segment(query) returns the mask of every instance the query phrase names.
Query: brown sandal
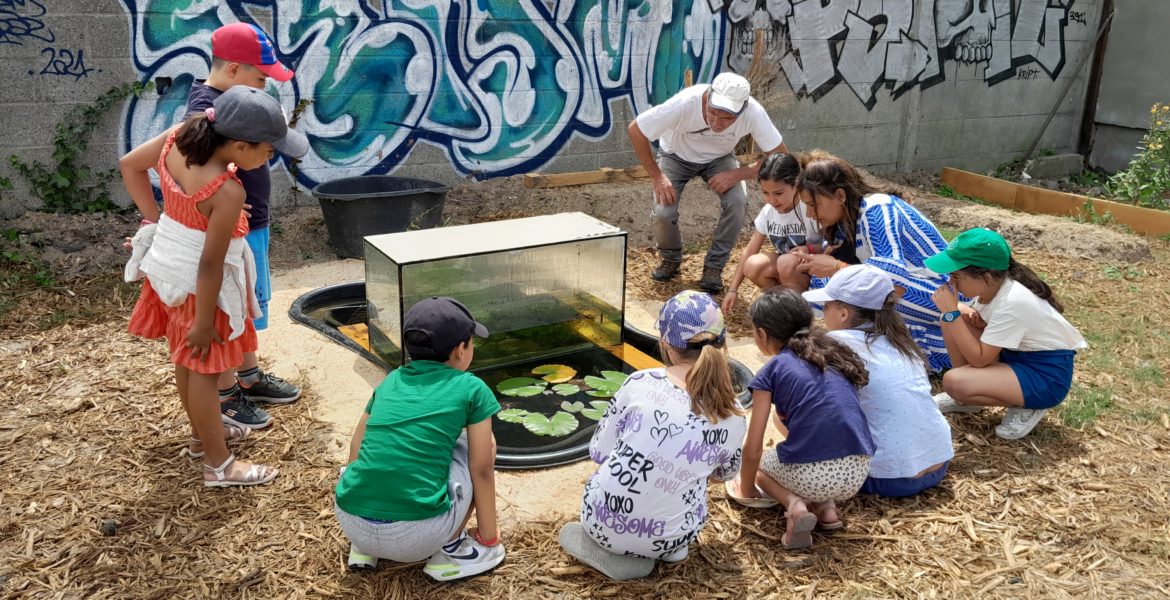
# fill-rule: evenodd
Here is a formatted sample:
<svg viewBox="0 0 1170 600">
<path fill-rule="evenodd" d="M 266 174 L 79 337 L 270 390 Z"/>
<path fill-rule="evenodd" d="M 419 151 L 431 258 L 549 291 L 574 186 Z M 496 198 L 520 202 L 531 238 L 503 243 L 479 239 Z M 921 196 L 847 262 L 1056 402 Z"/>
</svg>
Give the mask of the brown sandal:
<svg viewBox="0 0 1170 600">
<path fill-rule="evenodd" d="M 823 519 L 824 513 L 830 508 L 823 503 L 814 508 L 813 512 L 817 517 L 817 529 L 822 531 L 829 532 L 838 531 L 845 528 L 845 523 L 840 518 L 840 511 L 834 505 L 833 508 L 838 514 L 838 519 L 835 521 L 827 522 Z"/>
</svg>

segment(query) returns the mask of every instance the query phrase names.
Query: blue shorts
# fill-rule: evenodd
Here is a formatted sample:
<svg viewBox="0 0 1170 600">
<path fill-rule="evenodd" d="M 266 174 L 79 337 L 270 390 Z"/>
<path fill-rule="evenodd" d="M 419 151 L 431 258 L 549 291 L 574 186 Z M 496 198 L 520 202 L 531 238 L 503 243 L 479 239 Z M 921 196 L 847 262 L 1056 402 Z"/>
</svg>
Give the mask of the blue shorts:
<svg viewBox="0 0 1170 600">
<path fill-rule="evenodd" d="M 1071 385 L 1076 351 L 1071 350 L 1019 351 L 1005 349 L 1000 352 L 999 361 L 1011 367 L 1023 391 L 1024 407 L 1030 409 L 1049 409 L 1061 403 L 1068 394 Z"/>
<path fill-rule="evenodd" d="M 946 475 L 950 463 L 949 459 L 940 467 L 933 471 L 917 477 L 897 478 L 879 478 L 867 477 L 858 493 L 886 497 L 906 497 L 913 496 L 925 490 L 936 486 Z"/>
<path fill-rule="evenodd" d="M 264 227 L 252 230 L 246 235 L 246 240 L 254 256 L 256 268 L 256 282 L 255 291 L 263 316 L 252 320 L 256 330 L 266 329 L 268 321 L 268 304 L 271 297 L 271 284 L 269 268 L 269 253 L 270 227 Z"/>
</svg>

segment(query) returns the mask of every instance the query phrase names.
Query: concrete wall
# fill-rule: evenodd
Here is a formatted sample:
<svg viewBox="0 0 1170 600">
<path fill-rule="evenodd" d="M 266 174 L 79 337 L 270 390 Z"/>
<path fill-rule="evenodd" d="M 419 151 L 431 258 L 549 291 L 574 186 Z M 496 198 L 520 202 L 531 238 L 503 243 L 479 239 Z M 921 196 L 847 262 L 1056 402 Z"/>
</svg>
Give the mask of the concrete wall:
<svg viewBox="0 0 1170 600">
<path fill-rule="evenodd" d="M 1112 171 L 1123 169 L 1132 160 L 1142 136 L 1149 128 L 1150 107 L 1156 103 L 1170 103 L 1170 63 L 1163 58 L 1170 54 L 1170 38 L 1166 34 L 1170 18 L 1170 4 L 1164 0 L 1125 0 L 1115 2 L 1115 15 L 1111 25 L 1104 59 L 1098 99 L 1094 114 L 1094 138 L 1090 164 Z"/>
<path fill-rule="evenodd" d="M 110 114 L 94 139 L 90 161 L 97 167 L 113 166 L 118 155 L 180 119 L 190 83 L 208 72 L 210 30 L 224 23 L 249 19 L 272 33 L 280 58 L 298 71 L 292 82 L 269 86 L 290 111 L 302 100 L 312 100 L 297 126 L 310 135 L 314 146 L 294 177 L 278 163 L 274 176 L 275 203 L 312 200 L 291 190 L 350 175 L 390 173 L 448 181 L 539 171 L 554 172 L 625 166 L 635 162 L 623 129 L 632 115 L 667 98 L 681 86 L 687 69 L 702 83 L 728 67 L 763 83 L 757 91 L 793 149 L 821 147 L 875 170 L 936 169 L 945 165 L 985 170 L 1017 157 L 1031 142 L 1070 76 L 1077 79 L 1039 145 L 1059 151 L 1073 150 L 1083 109 L 1085 75 L 1070 73 L 1080 54 L 1091 49 L 1102 0 L 690 0 L 658 1 L 440 0 L 430 4 L 352 0 L 324 3 L 305 0 L 93 0 L 0 2 L 1 151 L 46 160 L 54 126 L 72 105 L 89 101 L 111 86 L 133 80 L 169 80 L 169 90 L 126 102 L 120 114 Z M 37 204 L 21 191 L 2 194 L 0 212 L 9 213 Z M 757 30 L 763 41 L 763 56 L 751 66 Z M 5 160 L 0 175 L 16 178 Z"/>
</svg>

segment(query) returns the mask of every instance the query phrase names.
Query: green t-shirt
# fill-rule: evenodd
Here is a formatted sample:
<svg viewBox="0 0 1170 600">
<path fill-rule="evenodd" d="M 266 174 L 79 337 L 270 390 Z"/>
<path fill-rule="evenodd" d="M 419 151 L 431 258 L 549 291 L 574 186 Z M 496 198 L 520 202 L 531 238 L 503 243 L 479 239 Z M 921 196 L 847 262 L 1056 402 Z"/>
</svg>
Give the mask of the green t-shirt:
<svg viewBox="0 0 1170 600">
<path fill-rule="evenodd" d="M 445 513 L 451 505 L 448 495 L 449 470 L 456 442 L 464 427 L 486 420 L 501 409 L 490 388 L 477 376 L 434 361 L 421 360 L 412 362 L 391 372 L 375 390 L 365 410 L 369 416 L 356 461 L 349 465 L 336 488 L 336 503 L 347 513 L 370 519 L 402 521 L 424 520 Z"/>
</svg>

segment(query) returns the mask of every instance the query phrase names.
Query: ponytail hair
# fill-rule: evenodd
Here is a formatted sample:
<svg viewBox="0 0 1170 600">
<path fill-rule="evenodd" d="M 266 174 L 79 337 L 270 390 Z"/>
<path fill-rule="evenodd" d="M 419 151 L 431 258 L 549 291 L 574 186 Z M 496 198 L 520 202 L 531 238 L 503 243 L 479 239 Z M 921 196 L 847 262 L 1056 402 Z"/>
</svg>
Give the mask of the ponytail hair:
<svg viewBox="0 0 1170 600">
<path fill-rule="evenodd" d="M 691 411 L 702 415 L 712 423 L 716 423 L 733 415 L 741 415 L 745 413 L 737 403 L 731 377 L 731 370 L 724 341 L 711 333 L 703 332 L 688 341 L 687 349 L 672 348 L 680 358 L 694 362 L 686 375 L 686 386 L 691 399 Z M 662 356 L 668 360 L 668 356 L 664 351 Z"/>
<path fill-rule="evenodd" d="M 1023 285 L 1038 297 L 1047 301 L 1058 313 L 1063 313 L 1064 309 L 1063 305 L 1055 295 L 1051 287 L 1038 276 L 1034 271 L 1018 262 L 1013 258 L 1009 258 L 1008 270 L 995 270 L 972 266 L 968 266 L 960 269 L 964 274 L 974 277 L 980 277 L 986 274 L 997 280 L 1002 281 L 1005 277 L 1010 278 Z"/>
<path fill-rule="evenodd" d="M 871 345 L 877 338 L 884 336 L 899 353 L 910 361 L 926 365 L 926 356 L 922 349 L 912 338 L 902 316 L 896 310 L 899 295 L 895 292 L 891 292 L 884 301 L 883 307 L 879 310 L 873 310 L 838 301 L 843 306 L 850 312 L 849 328 L 865 332 L 866 345 Z"/>
<path fill-rule="evenodd" d="M 218 149 L 233 140 L 216 132 L 205 112 L 198 112 L 187 119 L 175 134 L 175 145 L 185 158 L 186 168 L 195 165 L 201 166 L 207 163 Z"/>
<path fill-rule="evenodd" d="M 848 346 L 828 336 L 823 329 L 814 325 L 812 309 L 798 292 L 777 286 L 766 291 L 753 302 L 749 310 L 753 326 L 763 331 L 768 337 L 776 340 L 789 349 L 798 357 L 816 366 L 823 372 L 829 368 L 837 369 L 854 387 L 860 388 L 868 384 L 868 372 L 862 359 Z"/>
</svg>

